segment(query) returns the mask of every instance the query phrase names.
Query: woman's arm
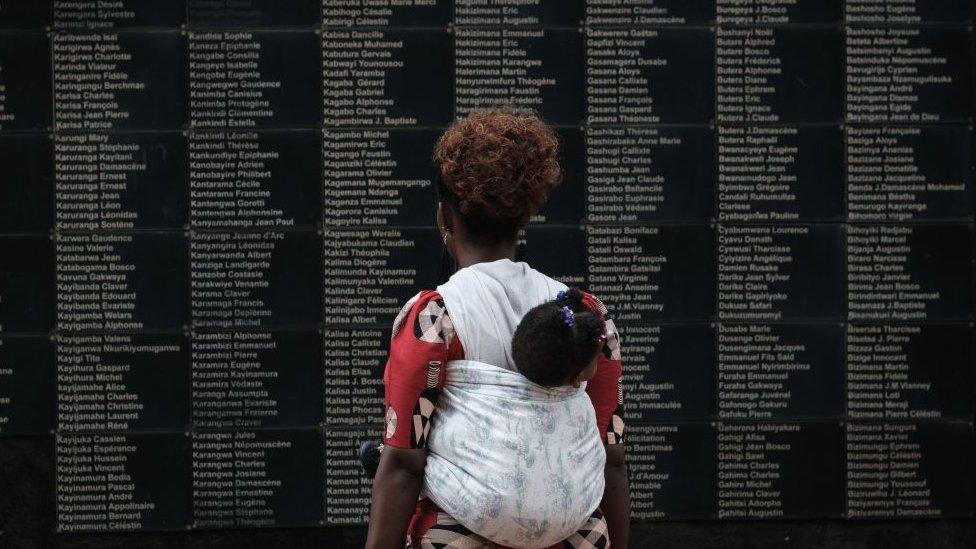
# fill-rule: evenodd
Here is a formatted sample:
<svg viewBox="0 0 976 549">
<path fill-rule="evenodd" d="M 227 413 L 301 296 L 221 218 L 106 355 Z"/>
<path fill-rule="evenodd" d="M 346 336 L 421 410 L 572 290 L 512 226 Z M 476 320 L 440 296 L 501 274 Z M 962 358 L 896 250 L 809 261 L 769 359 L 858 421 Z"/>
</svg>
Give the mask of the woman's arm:
<svg viewBox="0 0 976 549">
<path fill-rule="evenodd" d="M 629 540 L 630 512 L 630 497 L 628 473 L 625 460 L 624 426 L 623 417 L 624 397 L 622 389 L 622 362 L 620 336 L 605 306 L 591 294 L 584 294 L 584 301 L 591 310 L 602 315 L 606 323 L 607 338 L 598 360 L 597 373 L 588 381 L 586 390 L 594 406 L 596 416 L 606 448 L 605 491 L 600 505 L 608 524 L 610 541 L 613 547 L 626 548 Z"/>
<path fill-rule="evenodd" d="M 444 377 L 444 366 L 447 361 L 463 357 L 463 349 L 454 333 L 441 297 L 435 292 L 423 291 L 407 302 L 394 322 L 389 357 L 384 375 L 386 410 L 384 420 L 384 447 L 373 483 L 367 548 L 402 548 L 423 484 L 427 453 L 426 446 L 432 417 Z"/>
<path fill-rule="evenodd" d="M 426 455 L 426 449 L 404 449 L 393 447 L 385 447 L 382 453 L 379 466 L 373 482 L 369 527 L 366 545 L 366 549 L 401 549 L 404 545 L 406 532 L 417 502 L 423 483 Z"/>
<path fill-rule="evenodd" d="M 621 444 L 605 445 L 607 456 L 605 471 L 605 479 L 606 485 L 604 495 L 601 502 L 601 507 L 607 521 L 611 543 L 614 548 L 624 549 L 628 546 L 630 521 L 630 499 L 628 473 L 625 458 L 625 445 Z"/>
</svg>

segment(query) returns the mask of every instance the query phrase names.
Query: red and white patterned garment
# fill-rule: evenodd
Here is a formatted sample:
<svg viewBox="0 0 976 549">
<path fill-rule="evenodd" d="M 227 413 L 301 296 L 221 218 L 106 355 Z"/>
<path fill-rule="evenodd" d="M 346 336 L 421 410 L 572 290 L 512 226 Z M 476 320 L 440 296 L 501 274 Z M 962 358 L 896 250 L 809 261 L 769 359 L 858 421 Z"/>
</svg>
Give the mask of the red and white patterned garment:
<svg viewBox="0 0 976 549">
<path fill-rule="evenodd" d="M 442 297 L 437 291 L 428 290 L 419 293 L 407 302 L 394 322 L 390 354 L 384 374 L 386 414 L 385 420 L 384 443 L 389 446 L 408 449 L 425 448 L 440 389 L 444 383 L 446 362 L 465 359 L 463 344 L 457 336 Z M 587 382 L 586 391 L 594 407 L 596 419 L 605 444 L 621 444 L 624 434 L 620 342 L 619 335 L 603 304 L 592 295 L 584 294 L 584 303 L 606 319 L 608 337 L 600 355 L 596 374 Z M 465 529 L 425 499 L 419 504 L 411 526 L 410 536 L 414 547 L 481 547 L 481 538 L 472 533 L 460 534 Z M 567 540 L 559 547 L 609 547 L 604 518 L 596 512 L 580 533 Z M 436 542 L 430 537 L 459 536 L 455 543 Z"/>
</svg>

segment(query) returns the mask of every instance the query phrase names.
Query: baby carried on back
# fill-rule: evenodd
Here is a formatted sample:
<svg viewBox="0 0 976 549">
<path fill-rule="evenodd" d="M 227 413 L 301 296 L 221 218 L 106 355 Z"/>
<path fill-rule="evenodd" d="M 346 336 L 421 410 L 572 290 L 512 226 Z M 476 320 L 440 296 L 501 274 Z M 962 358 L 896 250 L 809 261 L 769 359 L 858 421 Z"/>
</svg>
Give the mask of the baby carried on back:
<svg viewBox="0 0 976 549">
<path fill-rule="evenodd" d="M 429 436 L 424 495 L 470 530 L 498 544 L 515 547 L 543 547 L 559 542 L 574 533 L 598 507 L 604 492 L 605 452 L 591 401 L 584 391 L 586 380 L 595 373 L 597 356 L 607 336 L 603 319 L 585 305 L 579 290 L 572 290 L 523 264 L 504 260 L 464 268 L 438 289 L 464 347 L 465 360 L 449 361 Z"/>
</svg>

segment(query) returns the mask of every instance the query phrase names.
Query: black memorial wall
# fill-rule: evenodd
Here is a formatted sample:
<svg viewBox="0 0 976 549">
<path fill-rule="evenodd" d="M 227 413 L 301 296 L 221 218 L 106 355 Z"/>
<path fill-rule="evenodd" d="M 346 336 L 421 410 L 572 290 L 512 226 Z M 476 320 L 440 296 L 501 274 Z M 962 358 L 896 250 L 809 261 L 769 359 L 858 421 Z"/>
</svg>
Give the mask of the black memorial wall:
<svg viewBox="0 0 976 549">
<path fill-rule="evenodd" d="M 729 519 L 900 519 L 974 516 L 974 379 L 973 4 L 966 0 L 669 0 L 654 2 L 603 0 L 307 0 L 0 2 L 0 452 L 9 456 L 26 441 L 48 448 L 55 529 L 61 533 L 363 524 L 371 488 L 354 455 L 358 440 L 378 436 L 383 411 L 381 379 L 391 319 L 410 294 L 437 283 L 440 244 L 432 223 L 430 148 L 444 125 L 474 108 L 502 103 L 535 109 L 557 126 L 563 143 L 566 182 L 524 233 L 526 255 L 540 270 L 599 294 L 612 308 L 624 341 L 629 458 L 635 519 L 659 521 Z M 1 489 L 21 494 L 12 474 Z"/>
</svg>

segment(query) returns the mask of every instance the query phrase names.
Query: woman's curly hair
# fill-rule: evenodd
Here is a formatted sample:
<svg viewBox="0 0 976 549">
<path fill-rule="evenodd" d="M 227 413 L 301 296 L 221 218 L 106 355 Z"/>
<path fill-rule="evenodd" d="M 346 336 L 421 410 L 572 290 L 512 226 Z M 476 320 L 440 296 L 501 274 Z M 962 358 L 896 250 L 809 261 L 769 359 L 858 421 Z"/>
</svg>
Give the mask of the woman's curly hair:
<svg viewBox="0 0 976 549">
<path fill-rule="evenodd" d="M 474 110 L 468 116 L 453 123 L 441 136 L 434 149 L 433 159 L 438 168 L 440 180 L 438 187 L 441 200 L 447 200 L 457 209 L 472 236 L 498 239 L 514 237 L 547 199 L 550 191 L 561 182 L 562 174 L 558 156 L 559 140 L 554 130 L 534 113 L 506 108 Z"/>
</svg>

